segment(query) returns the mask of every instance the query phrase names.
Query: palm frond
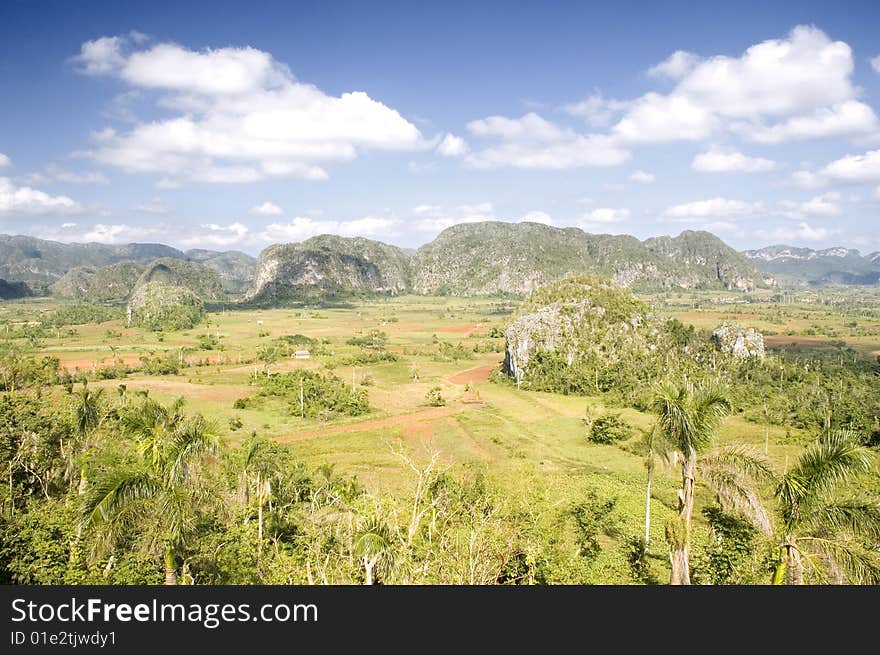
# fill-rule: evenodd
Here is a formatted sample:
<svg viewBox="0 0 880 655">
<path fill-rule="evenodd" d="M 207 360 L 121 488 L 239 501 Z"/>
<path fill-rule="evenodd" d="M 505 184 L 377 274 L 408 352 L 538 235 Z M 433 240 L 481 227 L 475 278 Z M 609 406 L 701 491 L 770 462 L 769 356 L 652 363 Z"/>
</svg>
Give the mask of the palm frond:
<svg viewBox="0 0 880 655">
<path fill-rule="evenodd" d="M 793 468 L 785 474 L 777 487 L 776 494 L 783 503 L 783 513 L 786 517 L 787 522 L 797 521 L 805 505 L 815 502 L 837 485 L 847 482 L 857 475 L 869 471 L 873 462 L 873 452 L 859 443 L 857 434 L 848 430 L 840 430 L 828 433 L 815 443 L 808 446 Z"/>
<path fill-rule="evenodd" d="M 873 549 L 868 549 L 853 541 L 828 539 L 815 537 L 803 537 L 798 540 L 801 547 L 807 547 L 812 551 L 832 560 L 834 565 L 842 572 L 851 583 L 860 584 L 880 584 L 880 552 Z"/>
<path fill-rule="evenodd" d="M 744 473 L 722 466 L 713 466 L 711 462 L 704 461 L 699 466 L 701 482 L 705 483 L 715 494 L 722 507 L 744 517 L 765 535 L 773 535 L 772 526 L 767 512 L 753 486 L 752 480 Z"/>
<path fill-rule="evenodd" d="M 805 525 L 817 533 L 844 534 L 862 538 L 876 542 L 880 542 L 880 503 L 872 500 L 855 498 L 846 500 L 828 502 L 815 507 L 804 518 Z"/>
<path fill-rule="evenodd" d="M 112 520 L 131 502 L 153 497 L 160 491 L 160 487 L 155 479 L 149 472 L 141 471 L 126 471 L 122 470 L 110 473 L 99 479 L 93 484 L 87 494 L 82 510 L 82 519 L 85 527 L 93 527 Z"/>
</svg>

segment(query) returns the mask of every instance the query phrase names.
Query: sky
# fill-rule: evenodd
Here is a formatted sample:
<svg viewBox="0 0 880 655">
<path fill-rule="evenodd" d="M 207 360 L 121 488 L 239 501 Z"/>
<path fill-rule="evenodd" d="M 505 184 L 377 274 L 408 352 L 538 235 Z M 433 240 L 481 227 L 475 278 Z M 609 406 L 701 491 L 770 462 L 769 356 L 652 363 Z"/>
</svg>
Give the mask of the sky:
<svg viewBox="0 0 880 655">
<path fill-rule="evenodd" d="M 778 244 L 880 251 L 880 2 L 540 2 L 163 2 L 3 0 L 0 4 L 0 234 L 25 234 L 66 242 L 158 242 L 186 248 L 234 249 L 256 254 L 269 243 L 294 242 L 325 233 L 366 237 L 410 248 L 425 244 L 450 225 L 481 220 L 528 221 L 642 238 L 692 229 L 709 230 L 740 250 Z"/>
</svg>

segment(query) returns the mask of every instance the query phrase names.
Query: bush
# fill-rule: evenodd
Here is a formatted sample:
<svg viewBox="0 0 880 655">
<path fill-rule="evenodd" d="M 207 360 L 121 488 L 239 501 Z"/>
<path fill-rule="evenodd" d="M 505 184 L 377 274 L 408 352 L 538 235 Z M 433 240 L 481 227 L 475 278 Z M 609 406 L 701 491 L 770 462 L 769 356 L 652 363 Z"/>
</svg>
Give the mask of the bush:
<svg viewBox="0 0 880 655">
<path fill-rule="evenodd" d="M 621 419 L 619 414 L 605 414 L 593 420 L 589 428 L 588 440 L 593 443 L 600 444 L 612 444 L 616 442 L 628 439 L 632 434 L 632 429 L 626 422 Z"/>
<path fill-rule="evenodd" d="M 302 415 L 307 418 L 321 418 L 325 420 L 335 414 L 341 414 L 349 416 L 357 416 L 370 412 L 366 390 L 360 389 L 353 389 L 337 377 L 304 370 L 274 375 L 268 377 L 261 375 L 255 376 L 256 381 L 262 386 L 261 395 L 282 397 L 289 401 L 291 414 Z M 302 388 L 302 406 L 300 402 L 300 392 Z"/>
<path fill-rule="evenodd" d="M 445 399 L 442 395 L 442 390 L 440 386 L 434 387 L 428 391 L 425 398 L 426 404 L 435 407 L 445 406 L 447 404 Z"/>
<path fill-rule="evenodd" d="M 383 350 L 387 343 L 388 337 L 385 332 L 375 329 L 371 329 L 365 336 L 353 337 L 346 342 L 349 345 L 360 346 L 374 350 Z"/>
</svg>

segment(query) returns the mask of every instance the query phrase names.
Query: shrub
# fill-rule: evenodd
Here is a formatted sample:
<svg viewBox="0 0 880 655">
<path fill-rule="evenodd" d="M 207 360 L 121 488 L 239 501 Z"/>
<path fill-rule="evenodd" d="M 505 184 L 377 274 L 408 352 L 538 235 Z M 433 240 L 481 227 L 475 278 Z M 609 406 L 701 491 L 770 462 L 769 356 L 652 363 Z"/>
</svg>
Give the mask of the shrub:
<svg viewBox="0 0 880 655">
<path fill-rule="evenodd" d="M 598 444 L 612 444 L 619 441 L 628 439 L 632 434 L 632 429 L 626 422 L 621 419 L 619 414 L 612 414 L 608 413 L 598 417 L 593 420 L 589 430 L 588 439 L 590 442 Z"/>
<path fill-rule="evenodd" d="M 268 377 L 261 375 L 254 376 L 256 380 L 262 387 L 261 394 L 285 398 L 289 403 L 291 414 L 302 415 L 307 418 L 324 418 L 337 414 L 356 416 L 368 413 L 370 408 L 366 391 L 362 389 L 353 389 L 334 375 L 324 375 L 311 371 L 299 370 L 293 372 L 273 375 Z M 302 406 L 300 402 L 300 392 L 302 388 Z"/>
<path fill-rule="evenodd" d="M 438 407 L 446 405 L 446 401 L 442 394 L 442 390 L 440 386 L 434 387 L 427 392 L 425 399 L 426 403 L 430 406 Z"/>
<path fill-rule="evenodd" d="M 372 329 L 365 335 L 351 338 L 346 343 L 350 345 L 360 346 L 374 350 L 383 350 L 387 344 L 388 338 L 386 333 L 377 329 Z"/>
</svg>

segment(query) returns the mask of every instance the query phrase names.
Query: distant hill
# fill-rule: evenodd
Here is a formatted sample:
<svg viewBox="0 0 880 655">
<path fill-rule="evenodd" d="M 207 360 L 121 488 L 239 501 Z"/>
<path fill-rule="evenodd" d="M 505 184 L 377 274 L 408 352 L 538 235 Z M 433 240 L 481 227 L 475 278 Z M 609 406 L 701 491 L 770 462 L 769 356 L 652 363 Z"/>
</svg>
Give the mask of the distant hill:
<svg viewBox="0 0 880 655">
<path fill-rule="evenodd" d="M 249 297 L 264 300 L 276 298 L 322 295 L 329 293 L 374 292 L 401 292 L 411 287 L 413 256 L 398 247 L 359 237 L 351 238 L 323 235 L 314 237 L 300 243 L 278 244 L 267 247 L 260 255 Z"/>
<path fill-rule="evenodd" d="M 675 238 L 665 237 L 642 242 L 631 236 L 593 235 L 576 228 L 558 228 L 536 223 L 483 222 L 456 225 L 443 231 L 436 239 L 413 252 L 368 239 L 320 236 L 301 243 L 269 246 L 259 257 L 251 297 L 312 295 L 323 292 L 382 291 L 457 295 L 506 294 L 523 295 L 549 282 L 577 274 L 602 273 L 623 285 L 643 289 L 687 288 L 752 289 L 762 284 L 762 276 L 751 262 L 707 232 L 685 232 Z"/>
<path fill-rule="evenodd" d="M 76 267 L 70 270 L 50 286 L 52 293 L 61 296 L 103 302 L 123 301 L 129 297 L 145 268 L 144 265 L 132 262 L 123 262 L 99 268 Z"/>
<path fill-rule="evenodd" d="M 818 286 L 831 284 L 852 285 L 872 285 L 880 282 L 880 252 L 862 256 L 858 250 L 839 247 L 817 250 L 781 245 L 773 245 L 761 249 L 744 251 L 743 255 L 753 261 L 759 269 L 782 279 Z"/>
<path fill-rule="evenodd" d="M 610 277 L 619 284 L 640 289 L 701 288 L 752 289 L 762 284 L 762 278 L 754 265 L 713 235 L 705 232 L 684 232 L 677 237 L 660 237 L 642 242 L 632 236 L 589 234 L 577 228 L 558 228 L 536 223 L 483 222 L 457 225 L 444 231 L 432 242 L 418 249 L 414 289 L 419 292 L 470 295 L 484 293 L 500 293 L 525 294 L 544 284 L 573 275 L 597 273 Z"/>
<path fill-rule="evenodd" d="M 143 270 L 134 285 L 135 292 L 142 287 L 155 282 L 171 287 L 178 287 L 187 289 L 200 299 L 209 301 L 220 300 L 224 294 L 219 274 L 213 269 L 202 263 L 170 258 L 162 258 L 154 261 Z"/>
<path fill-rule="evenodd" d="M 112 268 L 116 264 L 130 264 L 147 265 L 158 259 L 190 260 L 200 262 L 217 273 L 224 289 L 230 292 L 240 292 L 250 286 L 257 258 L 237 251 L 220 252 L 207 250 L 193 250 L 185 252 L 163 244 L 139 244 L 111 245 L 95 243 L 63 243 L 26 236 L 0 235 L 0 278 L 10 283 L 25 283 L 30 292 L 48 290 L 63 296 L 79 297 L 88 295 L 97 300 L 115 300 L 128 295 L 132 289 L 132 267 Z M 119 289 L 128 289 L 123 295 Z"/>
<path fill-rule="evenodd" d="M 75 267 L 97 268 L 120 262 L 133 262 L 146 263 L 161 257 L 184 259 L 185 254 L 174 248 L 160 244 L 138 244 L 112 245 L 93 243 L 63 243 L 24 236 L 0 235 L 0 277 L 9 281 L 18 281 L 38 285 L 50 284 Z"/>
<path fill-rule="evenodd" d="M 219 252 L 210 250 L 192 249 L 185 252 L 185 256 L 190 260 L 202 263 L 206 266 L 216 271 L 219 275 L 225 291 L 235 293 L 244 291 L 249 287 L 253 280 L 257 259 L 251 255 L 238 251 Z"/>
</svg>

